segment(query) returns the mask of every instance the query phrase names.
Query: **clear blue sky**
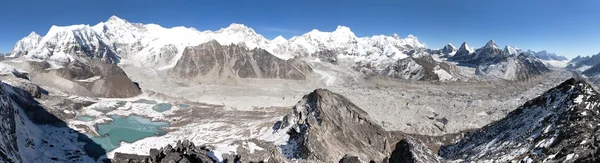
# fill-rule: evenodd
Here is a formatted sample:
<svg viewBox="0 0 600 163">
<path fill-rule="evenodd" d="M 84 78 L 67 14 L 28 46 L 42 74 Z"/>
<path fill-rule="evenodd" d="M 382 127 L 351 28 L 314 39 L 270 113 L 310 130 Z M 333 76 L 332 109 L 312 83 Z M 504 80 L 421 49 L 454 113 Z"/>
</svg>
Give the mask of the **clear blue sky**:
<svg viewBox="0 0 600 163">
<path fill-rule="evenodd" d="M 403 37 L 412 33 L 431 48 L 439 48 L 448 42 L 457 45 L 466 40 L 472 47 L 480 47 L 493 38 L 501 47 L 507 44 L 527 49 L 539 50 L 544 49 L 564 55 L 571 58 L 577 55 L 586 55 L 597 54 L 600 50 L 600 1 L 596 0 L 464 0 L 457 1 L 443 0 L 416 0 L 412 1 L 386 0 L 340 0 L 304 0 L 300 1 L 284 0 L 190 0 L 186 1 L 180 0 L 161 1 L 153 0 L 87 0 L 83 1 L 65 0 L 50 1 L 44 0 L 5 0 L 0 3 L 0 52 L 8 52 L 16 41 L 34 31 L 43 36 L 52 25 L 93 24 L 106 20 L 113 14 L 132 22 L 155 23 L 166 27 L 181 26 L 193 27 L 202 30 L 215 30 L 227 26 L 232 23 L 243 23 L 270 39 L 278 35 L 282 35 L 287 38 L 307 32 L 315 28 L 324 31 L 333 31 L 338 24 L 350 27 L 357 36 L 368 36 L 376 34 L 390 35 L 396 33 Z"/>
</svg>

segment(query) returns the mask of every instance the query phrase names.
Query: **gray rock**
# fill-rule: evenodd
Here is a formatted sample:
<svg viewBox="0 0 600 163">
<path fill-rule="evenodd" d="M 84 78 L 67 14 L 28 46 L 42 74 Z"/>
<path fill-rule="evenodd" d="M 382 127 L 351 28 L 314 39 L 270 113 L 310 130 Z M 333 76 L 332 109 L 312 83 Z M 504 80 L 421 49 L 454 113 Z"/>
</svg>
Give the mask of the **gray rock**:
<svg viewBox="0 0 600 163">
<path fill-rule="evenodd" d="M 354 156 L 347 155 L 343 155 L 345 156 L 341 159 L 340 159 L 339 163 L 361 163 L 361 162 L 358 157 Z"/>
<path fill-rule="evenodd" d="M 284 155 L 289 159 L 300 159 L 317 160 L 325 162 L 338 162 L 340 158 L 347 154 L 358 156 L 362 160 L 373 160 L 379 162 L 383 160 L 390 151 L 388 139 L 388 133 L 380 126 L 371 119 L 367 113 L 359 108 L 344 97 L 324 89 L 318 89 L 313 92 L 303 97 L 301 101 L 293 107 L 293 112 L 287 115 L 282 119 L 288 122 L 283 122 L 279 132 L 287 132 L 290 136 L 288 144 L 281 147 Z M 289 126 L 291 128 L 289 131 L 281 130 Z"/>
<path fill-rule="evenodd" d="M 598 162 L 600 156 L 597 139 L 600 135 L 597 124 L 600 124 L 600 102 L 600 95 L 592 86 L 583 80 L 569 79 L 558 86 L 549 90 L 541 96 L 527 102 L 522 106 L 511 112 L 504 118 L 483 127 L 470 133 L 458 143 L 442 147 L 439 152 L 442 157 L 453 160 L 478 161 L 496 161 L 505 162 L 530 160 L 536 162 Z"/>
<path fill-rule="evenodd" d="M 261 49 L 248 49 L 242 46 L 234 45 L 223 46 L 214 40 L 194 47 L 187 47 L 184 51 L 182 57 L 170 71 L 173 76 L 190 79 L 200 77 L 209 78 L 213 80 L 218 79 L 253 78 L 274 78 L 300 80 L 305 80 L 307 74 L 312 73 L 312 69 L 305 62 L 298 59 L 283 60 L 276 57 L 265 50 Z"/>
<path fill-rule="evenodd" d="M 391 154 L 389 160 L 390 163 L 437 163 L 446 162 L 440 157 L 436 154 L 428 147 L 424 143 L 417 139 L 408 136 L 404 138 L 404 139 L 397 143 L 395 148 Z"/>
</svg>

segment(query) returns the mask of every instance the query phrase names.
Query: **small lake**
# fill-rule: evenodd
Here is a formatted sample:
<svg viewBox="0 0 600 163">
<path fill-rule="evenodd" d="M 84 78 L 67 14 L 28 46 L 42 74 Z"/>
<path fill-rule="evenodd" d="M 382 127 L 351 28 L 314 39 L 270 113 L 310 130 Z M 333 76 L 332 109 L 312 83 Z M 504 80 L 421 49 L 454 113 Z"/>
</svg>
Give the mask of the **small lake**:
<svg viewBox="0 0 600 163">
<path fill-rule="evenodd" d="M 93 116 L 89 116 L 83 115 L 84 116 L 79 116 L 75 118 L 77 120 L 87 122 L 91 121 L 95 119 Z"/>
<path fill-rule="evenodd" d="M 152 107 L 152 109 L 158 112 L 163 112 L 171 109 L 172 105 L 169 103 L 161 103 L 159 104 L 158 104 Z"/>
<path fill-rule="evenodd" d="M 94 110 L 99 111 L 103 113 L 107 113 L 111 111 L 115 110 L 120 107 L 122 107 L 128 102 L 124 101 L 117 101 L 114 105 L 108 106 L 98 106 L 91 108 Z"/>
<path fill-rule="evenodd" d="M 190 107 L 190 105 L 186 104 L 178 104 L 178 106 L 179 108 L 186 109 Z"/>
<path fill-rule="evenodd" d="M 134 103 L 138 103 L 151 104 L 157 104 L 157 101 L 153 100 L 144 99 L 140 99 L 132 102 Z"/>
<path fill-rule="evenodd" d="M 147 137 L 154 136 L 161 136 L 167 133 L 159 128 L 163 127 L 167 127 L 170 125 L 165 122 L 152 122 L 150 119 L 139 116 L 132 116 L 124 117 L 112 116 L 113 122 L 106 124 L 101 124 L 97 125 L 99 137 L 91 137 L 92 140 L 98 144 L 100 144 L 107 152 L 119 147 L 121 141 L 130 143 Z"/>
</svg>

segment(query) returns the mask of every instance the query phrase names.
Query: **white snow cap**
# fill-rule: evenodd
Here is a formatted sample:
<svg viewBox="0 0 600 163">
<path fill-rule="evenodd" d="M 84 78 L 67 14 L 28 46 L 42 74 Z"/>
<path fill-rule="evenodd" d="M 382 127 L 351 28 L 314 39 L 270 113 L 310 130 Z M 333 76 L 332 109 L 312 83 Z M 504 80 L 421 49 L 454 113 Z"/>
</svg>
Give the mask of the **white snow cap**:
<svg viewBox="0 0 600 163">
<path fill-rule="evenodd" d="M 17 44 L 13 50 L 19 54 L 34 54 L 30 52 L 35 50 L 38 55 L 54 53 L 69 48 L 73 42 L 80 42 L 84 46 L 91 46 L 96 48 L 115 49 L 114 54 L 135 65 L 160 68 L 170 68 L 180 59 L 185 48 L 189 46 L 196 46 L 211 40 L 216 40 L 222 45 L 243 44 L 249 48 L 262 48 L 282 59 L 289 59 L 295 56 L 311 54 L 323 50 L 334 50 L 343 51 L 358 60 L 378 61 L 391 58 L 395 59 L 407 57 L 404 52 L 417 48 L 425 48 L 425 44 L 421 43 L 415 35 L 409 35 L 404 39 L 395 33 L 391 36 L 385 36 L 357 37 L 348 26 L 339 25 L 332 32 L 325 32 L 315 29 L 300 36 L 293 36 L 289 40 L 280 35 L 270 40 L 257 33 L 251 28 L 243 24 L 233 23 L 227 27 L 214 31 L 207 30 L 201 31 L 193 28 L 181 27 L 166 28 L 156 24 L 131 23 L 123 18 L 113 15 L 105 21 L 93 26 L 83 24 L 67 26 L 52 26 L 44 38 L 33 32 Z M 172 55 L 163 55 L 166 46 L 171 48 Z M 64 54 L 68 57 L 73 54 Z"/>
<path fill-rule="evenodd" d="M 498 46 L 496 44 L 494 40 L 491 40 L 487 42 L 487 44 L 482 48 L 491 48 L 498 49 Z"/>
</svg>

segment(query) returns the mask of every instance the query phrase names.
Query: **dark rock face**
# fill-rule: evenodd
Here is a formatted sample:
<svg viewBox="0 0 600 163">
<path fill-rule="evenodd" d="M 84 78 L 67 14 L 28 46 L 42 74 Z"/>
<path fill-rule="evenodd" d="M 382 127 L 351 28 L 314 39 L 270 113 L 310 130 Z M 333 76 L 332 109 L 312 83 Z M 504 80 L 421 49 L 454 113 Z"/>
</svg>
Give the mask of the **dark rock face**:
<svg viewBox="0 0 600 163">
<path fill-rule="evenodd" d="M 440 52 L 445 55 L 448 55 L 453 52 L 457 50 L 455 47 L 450 44 L 445 45 L 443 48 L 442 48 Z"/>
<path fill-rule="evenodd" d="M 437 163 L 446 162 L 422 142 L 419 140 L 413 138 L 409 136 L 404 138 L 404 139 L 397 143 L 395 148 L 392 152 L 389 159 L 389 163 Z"/>
<path fill-rule="evenodd" d="M 253 139 L 246 142 L 238 141 L 233 144 L 239 145 L 251 142 L 257 144 L 262 147 L 267 147 L 260 151 L 250 151 L 246 148 L 238 146 L 236 154 L 232 155 L 228 154 L 223 154 L 223 160 L 216 160 L 213 151 L 206 146 L 195 146 L 193 143 L 186 140 L 177 142 L 175 147 L 168 145 L 159 149 L 149 149 L 150 156 L 143 156 L 131 154 L 115 153 L 114 158 L 110 161 L 115 162 L 137 162 L 160 163 L 164 162 L 185 163 L 189 162 L 192 163 L 198 163 L 229 162 L 274 162 L 272 163 L 288 162 L 281 155 L 274 145 L 268 145 L 264 142 Z"/>
<path fill-rule="evenodd" d="M 322 61 L 329 62 L 335 64 L 337 64 L 338 60 L 337 56 L 337 52 L 333 50 L 325 50 L 323 51 L 319 51 L 312 55 L 318 58 Z"/>
<path fill-rule="evenodd" d="M 34 159 L 34 162 L 43 162 L 52 160 L 58 162 L 90 162 L 89 158 L 83 158 L 88 156 L 95 160 L 99 160 L 99 157 L 106 154 L 100 145 L 96 144 L 86 136 L 69 128 L 66 123 L 51 113 L 39 103 L 34 98 L 30 90 L 25 90 L 18 86 L 14 86 L 1 82 L 0 83 L 0 122 L 0 156 L 0 162 L 30 162 Z M 25 150 L 26 154 L 19 152 Z M 55 143 L 61 146 L 54 146 Z"/>
<path fill-rule="evenodd" d="M 171 73 L 176 77 L 189 78 L 203 77 L 210 78 L 221 78 L 225 79 L 238 78 L 274 78 L 300 80 L 305 80 L 307 74 L 312 73 L 312 69 L 304 62 L 298 59 L 282 60 L 262 49 L 248 49 L 242 46 L 236 45 L 223 46 L 214 40 L 195 47 L 188 47 L 184 50 L 182 58 L 178 61 L 174 68 L 171 69 Z"/>
<path fill-rule="evenodd" d="M 64 65 L 64 67 L 57 69 L 48 70 L 46 65 L 49 63 L 43 61 L 41 62 L 33 61 L 28 64 L 36 67 L 32 68 L 36 71 L 41 71 L 38 73 L 54 73 L 61 77 L 75 82 L 92 92 L 96 97 L 121 98 L 132 97 L 140 94 L 141 90 L 134 83 L 125 73 L 121 68 L 114 64 L 108 64 L 97 60 L 81 61 L 77 60 Z M 96 76 L 99 79 L 87 82 L 83 82 L 77 81 L 91 78 Z"/>
<path fill-rule="evenodd" d="M 0 121 L 3 125 L 0 128 L 0 143 L 5 145 L 0 147 L 0 161 L 13 162 L 22 162 L 18 149 L 17 142 L 16 132 L 15 113 L 15 109 L 12 105 L 10 98 L 2 87 L 0 87 L 1 94 L 0 97 L 0 108 L 2 108 L 2 111 L 0 111 Z"/>
<path fill-rule="evenodd" d="M 501 162 L 520 161 L 549 162 L 595 162 L 600 161 L 600 154 L 597 140 L 600 135 L 597 124 L 600 124 L 600 102 L 600 94 L 589 84 L 582 80 L 570 79 L 511 112 L 504 118 L 475 131 L 469 134 L 456 144 L 442 147 L 440 153 L 442 157 L 454 160 L 461 159 L 467 161 L 497 161 Z"/>
<path fill-rule="evenodd" d="M 358 157 L 354 156 L 346 155 L 338 162 L 341 163 L 361 163 L 361 162 Z"/>
<path fill-rule="evenodd" d="M 345 154 L 357 156 L 362 160 L 373 160 L 380 163 L 387 155 L 390 151 L 388 139 L 389 134 L 380 126 L 371 120 L 368 114 L 342 96 L 323 89 L 318 89 L 313 92 L 303 97 L 301 101 L 293 107 L 293 113 L 286 115 L 276 128 L 278 132 L 287 132 L 291 137 L 287 145 L 282 146 L 282 153 L 289 159 L 294 158 L 298 159 L 317 160 L 325 162 L 338 162 Z"/>
<path fill-rule="evenodd" d="M 503 58 L 508 55 L 503 53 L 505 52 L 501 50 L 496 44 L 493 40 L 490 40 L 485 46 L 481 48 L 476 50 L 474 55 L 470 62 L 475 63 L 483 63 L 493 61 L 498 59 L 499 58 Z"/>
<path fill-rule="evenodd" d="M 463 42 L 453 57 L 449 58 L 452 60 L 457 61 L 464 61 L 469 59 L 474 56 L 473 55 L 469 50 L 468 48 L 469 48 L 466 42 Z"/>
<path fill-rule="evenodd" d="M 130 154 L 116 153 L 112 161 L 113 162 L 136 162 L 159 163 L 165 162 L 172 163 L 203 163 L 207 162 L 211 163 L 216 161 L 211 159 L 207 153 L 211 151 L 205 147 L 198 147 L 194 145 L 195 144 L 186 140 L 184 141 L 178 141 L 175 147 L 168 145 L 160 149 L 150 149 L 150 156 L 143 156 Z"/>
</svg>

